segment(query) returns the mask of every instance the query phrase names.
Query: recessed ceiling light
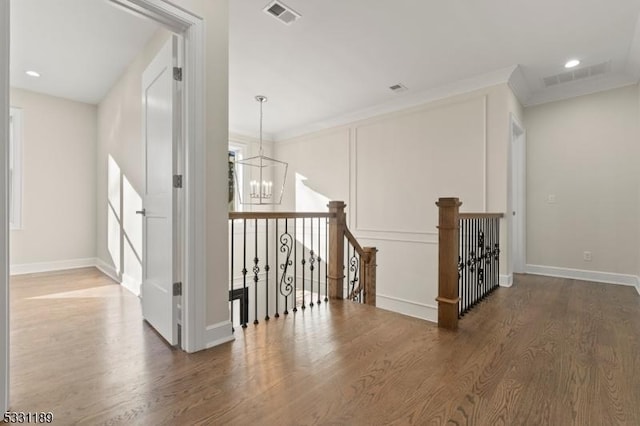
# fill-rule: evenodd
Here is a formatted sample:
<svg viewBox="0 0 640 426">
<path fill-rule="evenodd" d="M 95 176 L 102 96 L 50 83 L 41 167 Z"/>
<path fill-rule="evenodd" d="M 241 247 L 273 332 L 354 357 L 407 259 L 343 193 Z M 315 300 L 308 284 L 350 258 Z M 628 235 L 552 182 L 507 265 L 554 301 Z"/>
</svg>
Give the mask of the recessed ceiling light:
<svg viewBox="0 0 640 426">
<path fill-rule="evenodd" d="M 579 65 L 580 63 L 580 61 L 576 59 L 572 59 L 574 60 L 570 60 L 565 64 L 565 68 L 570 69 L 568 68 L 573 68 Z"/>
<path fill-rule="evenodd" d="M 40 77 L 40 73 L 37 72 L 32 70 L 29 70 L 25 72 L 28 76 L 35 77 Z"/>
</svg>

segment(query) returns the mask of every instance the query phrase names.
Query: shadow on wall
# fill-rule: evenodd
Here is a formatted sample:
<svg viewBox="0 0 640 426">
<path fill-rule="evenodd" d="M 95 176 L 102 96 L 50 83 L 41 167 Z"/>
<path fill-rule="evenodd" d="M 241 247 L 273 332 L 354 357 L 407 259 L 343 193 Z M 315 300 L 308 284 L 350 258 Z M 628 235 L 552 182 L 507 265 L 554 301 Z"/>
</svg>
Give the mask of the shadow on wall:
<svg viewBox="0 0 640 426">
<path fill-rule="evenodd" d="M 142 277 L 142 216 L 134 213 L 138 210 L 142 210 L 142 199 L 122 172 L 117 162 L 109 154 L 108 163 L 108 176 L 107 235 L 108 249 L 117 275 L 123 285 L 135 294 L 139 294 Z"/>
<path fill-rule="evenodd" d="M 325 219 L 305 219 L 296 221 L 296 241 L 308 250 L 313 250 L 318 254 L 322 254 L 326 253 L 327 235 L 327 224 Z M 327 212 L 330 199 L 312 188 L 308 181 L 308 178 L 296 172 L 295 179 L 295 200 L 296 212 Z M 315 236 L 315 241 L 311 240 L 311 236 Z"/>
</svg>

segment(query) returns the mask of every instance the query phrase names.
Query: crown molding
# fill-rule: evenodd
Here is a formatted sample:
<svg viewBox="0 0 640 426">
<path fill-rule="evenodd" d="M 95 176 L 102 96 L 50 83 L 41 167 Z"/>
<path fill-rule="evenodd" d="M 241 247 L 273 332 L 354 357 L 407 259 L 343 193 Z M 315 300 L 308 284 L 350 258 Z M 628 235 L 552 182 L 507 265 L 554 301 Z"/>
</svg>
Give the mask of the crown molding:
<svg viewBox="0 0 640 426">
<path fill-rule="evenodd" d="M 509 66 L 495 71 L 447 85 L 414 93 L 406 92 L 401 96 L 391 101 L 358 110 L 280 132 L 273 135 L 276 141 L 284 140 L 355 122 L 417 106 L 430 102 L 462 94 L 508 82 L 517 66 Z"/>
</svg>

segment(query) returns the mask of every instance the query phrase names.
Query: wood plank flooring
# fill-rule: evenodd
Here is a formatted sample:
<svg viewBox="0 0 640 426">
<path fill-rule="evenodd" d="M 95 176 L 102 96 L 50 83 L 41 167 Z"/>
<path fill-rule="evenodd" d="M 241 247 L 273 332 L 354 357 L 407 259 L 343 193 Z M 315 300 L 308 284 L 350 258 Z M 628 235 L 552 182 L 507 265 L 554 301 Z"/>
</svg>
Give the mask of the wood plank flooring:
<svg viewBox="0 0 640 426">
<path fill-rule="evenodd" d="M 72 271 L 14 277 L 12 284 L 11 408 L 15 411 L 53 411 L 56 424 L 121 425 L 440 425 L 640 425 L 640 297 L 633 288 L 527 275 L 518 276 L 510 289 L 501 288 L 462 319 L 459 332 L 442 331 L 432 323 L 349 302 L 333 302 L 236 331 L 236 341 L 192 355 L 167 347 L 141 317 L 138 299 L 92 268 Z"/>
</svg>

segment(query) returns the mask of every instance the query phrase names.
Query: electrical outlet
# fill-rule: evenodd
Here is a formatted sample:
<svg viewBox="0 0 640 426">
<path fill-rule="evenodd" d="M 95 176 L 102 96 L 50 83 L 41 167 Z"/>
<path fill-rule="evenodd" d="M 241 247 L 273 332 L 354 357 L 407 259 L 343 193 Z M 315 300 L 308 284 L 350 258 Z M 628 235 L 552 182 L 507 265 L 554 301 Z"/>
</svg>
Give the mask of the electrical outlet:
<svg viewBox="0 0 640 426">
<path fill-rule="evenodd" d="M 584 251 L 583 256 L 584 261 L 592 261 L 592 252 L 588 251 Z"/>
</svg>

